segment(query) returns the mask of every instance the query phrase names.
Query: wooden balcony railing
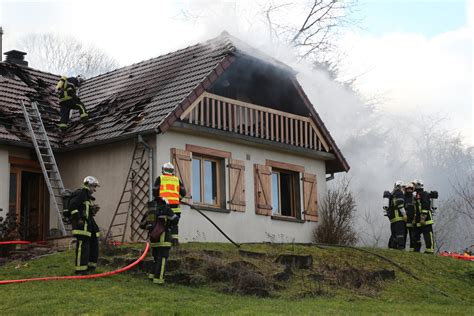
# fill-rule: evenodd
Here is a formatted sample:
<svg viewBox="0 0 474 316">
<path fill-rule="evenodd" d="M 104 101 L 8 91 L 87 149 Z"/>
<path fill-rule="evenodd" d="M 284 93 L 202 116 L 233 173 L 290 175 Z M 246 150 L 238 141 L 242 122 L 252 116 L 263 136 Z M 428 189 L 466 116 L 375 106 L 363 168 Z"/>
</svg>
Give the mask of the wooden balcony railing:
<svg viewBox="0 0 474 316">
<path fill-rule="evenodd" d="M 191 124 L 199 125 L 249 136 L 278 142 L 290 145 L 321 151 L 329 152 L 329 147 L 321 135 L 311 118 L 284 112 L 236 100 L 220 96 L 205 92 L 181 115 L 180 119 Z"/>
</svg>

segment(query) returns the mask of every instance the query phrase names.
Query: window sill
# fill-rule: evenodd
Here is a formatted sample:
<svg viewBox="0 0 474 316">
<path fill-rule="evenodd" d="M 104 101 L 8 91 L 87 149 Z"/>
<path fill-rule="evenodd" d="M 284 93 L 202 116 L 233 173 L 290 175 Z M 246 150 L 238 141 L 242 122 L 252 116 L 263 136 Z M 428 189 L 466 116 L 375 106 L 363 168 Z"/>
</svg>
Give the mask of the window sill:
<svg viewBox="0 0 474 316">
<path fill-rule="evenodd" d="M 277 215 L 271 215 L 271 219 L 276 220 L 286 221 L 290 222 L 301 223 L 305 223 L 305 221 L 301 219 L 299 219 L 292 217 Z"/>
<path fill-rule="evenodd" d="M 195 204 L 193 206 L 200 210 L 205 211 L 210 211 L 220 213 L 231 213 L 231 210 L 218 207 L 204 206 L 205 205 Z"/>
</svg>

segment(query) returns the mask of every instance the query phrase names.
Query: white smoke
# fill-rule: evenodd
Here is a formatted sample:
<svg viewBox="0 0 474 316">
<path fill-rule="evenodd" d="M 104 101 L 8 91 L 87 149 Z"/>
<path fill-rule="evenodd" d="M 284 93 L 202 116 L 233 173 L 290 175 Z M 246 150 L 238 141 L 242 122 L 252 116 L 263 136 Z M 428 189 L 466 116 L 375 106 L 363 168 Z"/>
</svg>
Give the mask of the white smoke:
<svg viewBox="0 0 474 316">
<path fill-rule="evenodd" d="M 227 29 L 231 34 L 271 56 L 286 63 L 299 72 L 297 78 L 352 168 L 348 173 L 357 202 L 356 225 L 360 238 L 360 244 L 371 246 L 375 245 L 385 247 L 387 243 L 389 232 L 389 222 L 382 212 L 382 206 L 386 203 L 382 198 L 383 190 L 391 190 L 396 179 L 406 182 L 416 179 L 424 179 L 426 190 L 438 190 L 440 195 L 440 205 L 444 205 L 448 208 L 450 198 L 454 195 L 453 184 L 457 181 L 464 182 L 473 172 L 474 160 L 473 151 L 463 143 L 463 138 L 450 128 L 450 115 L 432 109 L 428 106 L 418 107 L 412 104 L 409 108 L 402 111 L 390 111 L 388 106 L 394 101 L 392 95 L 379 91 L 365 91 L 366 98 L 352 89 L 334 80 L 330 73 L 320 70 L 313 70 L 311 65 L 298 61 L 292 50 L 268 35 L 265 22 L 255 9 L 248 15 L 249 11 L 240 11 L 236 3 L 224 5 L 229 13 L 223 20 L 213 15 L 207 20 L 205 14 L 200 16 L 200 27 L 215 35 L 216 29 Z M 444 249 L 459 250 L 474 242 L 472 220 L 464 216 L 453 216 L 453 213 L 446 213 L 440 208 L 437 216 L 439 224 L 438 230 L 445 240 Z M 416 85 L 410 87 L 413 99 L 419 100 L 430 86 L 424 85 L 420 91 Z M 443 81 L 450 87 L 449 82 L 457 83 L 458 78 L 443 77 Z M 456 231 L 456 234 L 446 233 L 446 222 L 450 223 L 449 231 Z M 201 12 L 217 12 L 216 6 L 211 10 L 200 8 Z M 438 65 L 437 69 L 443 69 L 441 64 L 444 60 L 437 60 Z M 370 73 L 370 68 L 357 71 Z M 383 96 L 376 98 L 371 97 L 378 94 Z M 414 75 L 406 73 L 407 78 Z M 460 33 L 452 32 L 456 37 Z M 252 23 L 244 23 L 251 19 Z M 384 75 L 390 77 L 390 72 Z M 452 88 L 449 93 L 454 93 Z"/>
</svg>

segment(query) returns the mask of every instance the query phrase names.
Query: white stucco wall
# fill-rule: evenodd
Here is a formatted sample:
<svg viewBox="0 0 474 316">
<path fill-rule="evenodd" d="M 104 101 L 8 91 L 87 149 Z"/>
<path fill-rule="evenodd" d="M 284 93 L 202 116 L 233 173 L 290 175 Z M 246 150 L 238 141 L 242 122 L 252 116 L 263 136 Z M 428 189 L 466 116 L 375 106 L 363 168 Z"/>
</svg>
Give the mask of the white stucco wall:
<svg viewBox="0 0 474 316">
<path fill-rule="evenodd" d="M 326 193 L 325 166 L 324 161 L 266 148 L 236 143 L 226 140 L 213 138 L 208 135 L 200 136 L 195 133 L 184 133 L 178 130 L 173 130 L 147 139 L 148 143 L 156 148 L 155 164 L 159 173 L 161 164 L 170 160 L 170 148 L 185 149 L 186 144 L 201 146 L 231 152 L 232 158 L 245 161 L 246 211 L 225 213 L 205 211 L 208 216 L 236 242 L 311 242 L 312 231 L 317 224 L 313 222 L 291 222 L 272 219 L 270 216 L 255 215 L 253 164 L 265 164 L 266 159 L 304 166 L 305 172 L 316 174 L 318 194 L 320 198 Z M 134 147 L 134 139 L 56 154 L 56 158 L 65 187 L 71 189 L 79 188 L 84 178 L 89 175 L 97 177 L 101 184 L 95 196 L 101 209 L 96 218 L 99 225 L 104 232 L 108 229 L 123 190 L 130 164 Z M 180 226 L 180 238 L 182 242 L 196 241 L 217 242 L 228 242 L 217 230 L 217 229 L 196 211 L 184 206 Z M 0 146 L 0 206 L 4 214 L 8 208 L 9 170 L 8 155 L 31 159 L 31 150 L 13 147 Z M 57 218 L 55 212 L 50 213 L 50 228 L 57 227 Z M 226 200 L 228 200 L 228 173 L 226 169 Z M 302 200 L 302 190 L 300 186 L 300 197 Z"/>
<path fill-rule="evenodd" d="M 240 144 L 212 138 L 208 135 L 200 136 L 195 134 L 183 133 L 175 130 L 158 135 L 156 147 L 158 149 L 156 162 L 157 167 L 170 160 L 170 148 L 185 149 L 185 145 L 189 144 L 227 151 L 231 152 L 232 158 L 245 161 L 246 212 L 219 213 L 210 211 L 205 211 L 208 216 L 231 238 L 237 242 L 262 242 L 266 241 L 277 242 L 311 242 L 312 231 L 317 224 L 313 222 L 307 222 L 301 223 L 276 220 L 269 216 L 255 215 L 253 164 L 265 164 L 266 159 L 304 166 L 305 171 L 317 175 L 317 182 L 318 196 L 322 197 L 326 191 L 325 172 L 325 161 L 294 155 L 288 153 Z M 216 228 L 197 212 L 184 205 L 180 225 L 180 240 L 184 242 L 191 241 L 228 242 Z M 226 192 L 228 190 L 228 175 L 226 170 Z M 227 198 L 229 193 L 225 192 Z M 300 191 L 302 196 L 302 187 Z"/>
</svg>

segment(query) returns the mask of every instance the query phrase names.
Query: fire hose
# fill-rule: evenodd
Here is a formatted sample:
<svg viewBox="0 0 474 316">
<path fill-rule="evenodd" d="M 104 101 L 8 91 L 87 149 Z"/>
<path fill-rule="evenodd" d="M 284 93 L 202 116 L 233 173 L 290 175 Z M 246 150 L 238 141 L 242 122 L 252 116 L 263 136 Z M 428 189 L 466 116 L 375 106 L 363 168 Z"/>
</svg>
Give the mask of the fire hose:
<svg viewBox="0 0 474 316">
<path fill-rule="evenodd" d="M 130 269 L 135 266 L 145 258 L 149 250 L 150 246 L 149 242 L 147 242 L 145 249 L 142 254 L 137 260 L 130 264 L 117 270 L 105 272 L 97 274 L 87 275 L 62 276 L 43 277 L 37 278 L 24 279 L 14 280 L 1 280 L 0 285 L 2 284 L 21 283 L 35 281 L 48 281 L 55 280 L 78 279 L 87 279 L 103 277 L 121 273 Z"/>
<path fill-rule="evenodd" d="M 33 243 L 29 241 L 18 240 L 14 240 L 12 241 L 0 241 L 0 245 L 4 245 L 19 244 L 29 244 Z"/>
<path fill-rule="evenodd" d="M 201 211 L 197 208 L 190 204 L 183 201 L 180 203 L 188 206 L 192 209 L 196 210 L 198 212 L 209 221 L 212 225 L 216 227 L 221 234 L 228 240 L 237 247 L 239 248 L 240 246 L 241 245 L 235 242 L 222 231 L 212 220 Z"/>
</svg>

